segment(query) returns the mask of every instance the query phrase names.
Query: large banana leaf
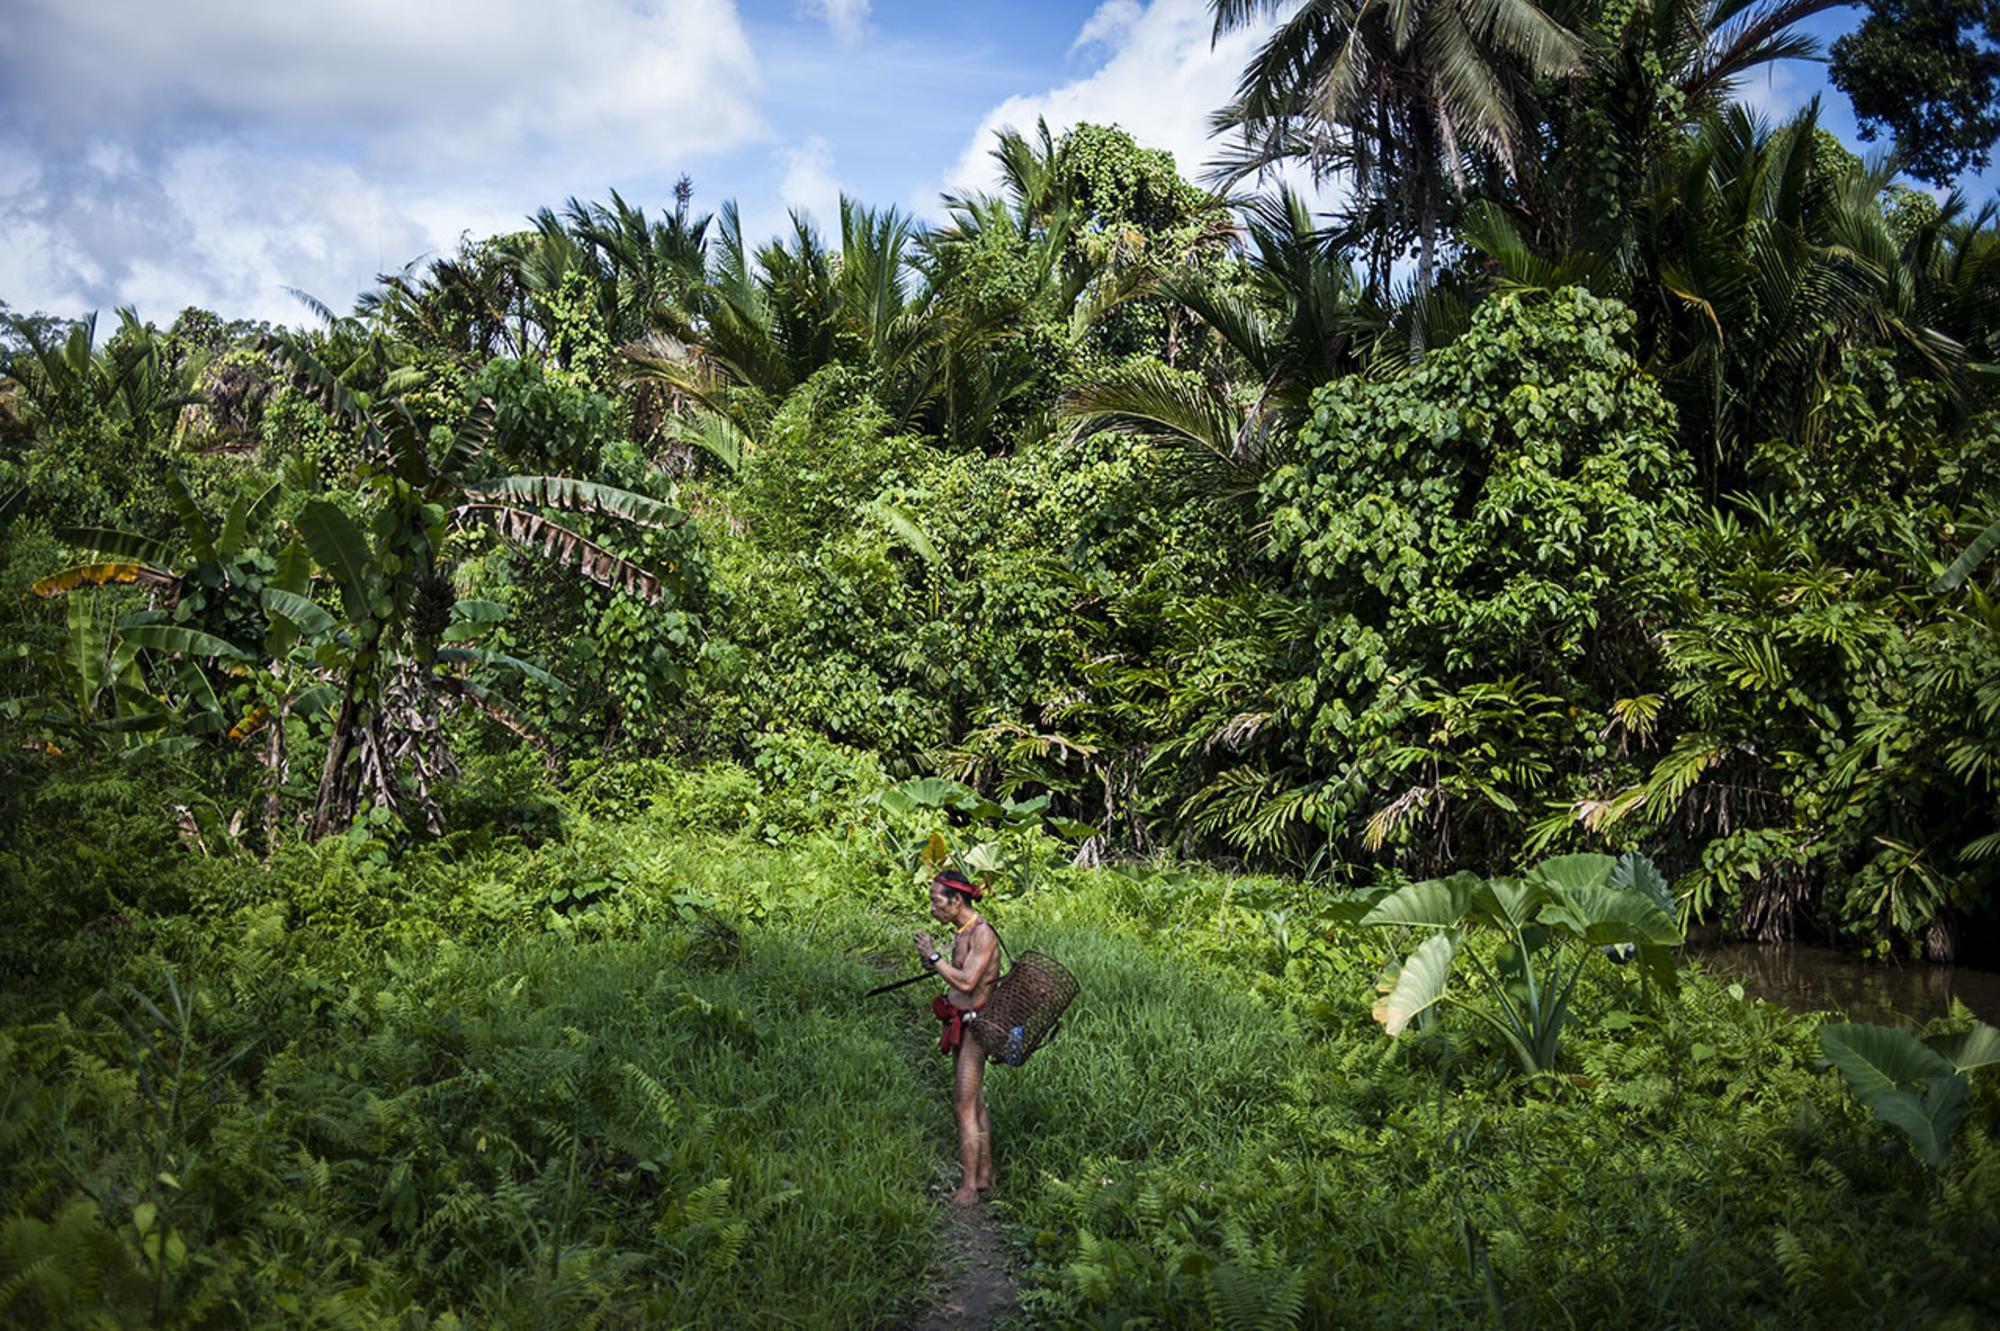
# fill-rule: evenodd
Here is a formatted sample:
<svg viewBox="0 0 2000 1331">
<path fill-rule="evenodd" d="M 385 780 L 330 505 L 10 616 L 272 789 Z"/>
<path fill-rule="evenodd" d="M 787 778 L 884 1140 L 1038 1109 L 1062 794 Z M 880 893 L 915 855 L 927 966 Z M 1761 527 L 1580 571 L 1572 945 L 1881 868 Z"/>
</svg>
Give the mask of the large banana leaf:
<svg viewBox="0 0 2000 1331">
<path fill-rule="evenodd" d="M 1451 963 L 1459 938 L 1456 931 L 1444 930 L 1426 939 L 1402 964 L 1392 988 L 1373 1008 L 1373 1017 L 1382 1023 L 1388 1036 L 1399 1036 L 1413 1020 L 1442 999 L 1449 977 Z"/>
<path fill-rule="evenodd" d="M 671 506 L 625 490 L 571 478 L 547 476 L 515 476 L 468 488 L 467 495 L 492 503 L 551 508 L 609 517 L 651 528 L 668 530 L 686 522 L 686 513 Z"/>
<path fill-rule="evenodd" d="M 625 590 L 651 603 L 657 603 L 665 592 L 659 577 L 633 562 L 615 555 L 578 533 L 522 509 L 477 503 L 457 510 L 461 517 L 477 517 L 490 521 L 506 540 L 530 550 L 539 547 L 541 555 L 569 566 L 585 578 L 609 588 Z"/>
<path fill-rule="evenodd" d="M 176 576 L 146 564 L 129 562 L 100 562 L 75 566 L 34 582 L 30 587 L 37 597 L 48 598 L 66 595 L 82 586 L 127 585 L 141 585 L 166 590 L 178 589 L 180 581 Z"/>
<path fill-rule="evenodd" d="M 562 681 L 541 667 L 504 653 L 488 649 L 473 647 L 449 647 L 438 650 L 436 658 L 440 663 L 482 665 L 515 671 L 546 686 L 560 690 L 568 688 Z"/>
<path fill-rule="evenodd" d="M 1429 880 L 1405 886 L 1376 902 L 1361 921 L 1365 925 L 1449 928 L 1458 924 L 1470 909 L 1483 882 L 1476 874 L 1462 871 L 1445 878 Z"/>
<path fill-rule="evenodd" d="M 188 656 L 244 661 L 253 659 L 251 653 L 219 637 L 174 624 L 144 624 L 123 630 L 121 636 L 126 643 L 153 650 Z"/>
<path fill-rule="evenodd" d="M 122 560 L 131 560 L 158 566 L 170 563 L 172 552 L 164 543 L 138 534 L 115 529 L 92 527 L 65 528 L 59 535 L 65 542 L 80 549 Z"/>
<path fill-rule="evenodd" d="M 261 593 L 262 607 L 274 621 L 281 620 L 299 634 L 310 636 L 328 633 L 337 625 L 334 617 L 306 596 L 294 593 L 275 586 L 266 586 Z"/>
<path fill-rule="evenodd" d="M 200 563 L 211 563 L 215 557 L 215 536 L 211 526 L 196 504 L 178 472 L 169 470 L 163 482 L 171 505 L 180 519 L 188 537 L 189 547 Z"/>
<path fill-rule="evenodd" d="M 1827 1024 L 1820 1029 L 1821 1046 L 1828 1060 L 1839 1069 L 1857 1098 L 1871 1104 L 1882 1093 L 1909 1088 L 1933 1078 L 1953 1075 L 1956 1070 L 1952 1062 L 1908 1033 L 1894 1028 L 1864 1023 Z"/>
<path fill-rule="evenodd" d="M 359 624 L 368 619 L 370 612 L 371 551 L 367 539 L 345 512 L 326 499 L 314 499 L 305 505 L 295 521 L 315 561 L 333 576 L 342 593 L 343 603 L 350 621 Z"/>
</svg>

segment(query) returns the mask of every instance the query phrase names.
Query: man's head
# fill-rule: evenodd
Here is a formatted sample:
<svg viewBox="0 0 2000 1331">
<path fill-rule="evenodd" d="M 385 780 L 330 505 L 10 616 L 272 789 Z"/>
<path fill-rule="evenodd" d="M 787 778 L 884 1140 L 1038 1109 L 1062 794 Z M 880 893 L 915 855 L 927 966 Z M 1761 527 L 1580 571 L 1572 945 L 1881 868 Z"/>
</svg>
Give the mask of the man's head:
<svg viewBox="0 0 2000 1331">
<path fill-rule="evenodd" d="M 983 894 L 983 888 L 954 871 L 948 870 L 936 874 L 929 887 L 930 910 L 933 917 L 941 921 L 955 920 Z"/>
</svg>

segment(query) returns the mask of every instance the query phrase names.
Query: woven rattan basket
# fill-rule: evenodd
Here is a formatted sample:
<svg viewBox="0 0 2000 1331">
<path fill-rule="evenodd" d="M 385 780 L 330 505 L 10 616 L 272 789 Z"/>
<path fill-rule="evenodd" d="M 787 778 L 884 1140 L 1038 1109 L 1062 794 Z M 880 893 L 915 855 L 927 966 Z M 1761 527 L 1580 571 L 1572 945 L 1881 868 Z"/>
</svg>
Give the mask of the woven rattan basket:
<svg viewBox="0 0 2000 1331">
<path fill-rule="evenodd" d="M 1043 953 L 1028 951 L 1021 954 L 997 984 L 993 994 L 969 1029 L 989 1058 L 1013 1067 L 1023 1064 L 1032 1053 L 1053 1038 L 1064 1012 L 1079 991 L 1078 982 L 1067 969 Z"/>
</svg>

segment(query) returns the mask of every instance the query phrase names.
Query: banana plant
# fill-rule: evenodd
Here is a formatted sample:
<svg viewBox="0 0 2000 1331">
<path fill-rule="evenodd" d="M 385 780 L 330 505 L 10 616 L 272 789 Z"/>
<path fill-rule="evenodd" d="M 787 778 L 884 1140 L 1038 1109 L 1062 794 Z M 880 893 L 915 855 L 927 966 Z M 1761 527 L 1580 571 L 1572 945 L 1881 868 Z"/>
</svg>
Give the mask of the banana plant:
<svg viewBox="0 0 2000 1331">
<path fill-rule="evenodd" d="M 1617 859 L 1591 853 L 1547 859 L 1520 876 L 1484 879 L 1468 871 L 1405 886 L 1372 903 L 1358 919 L 1363 926 L 1422 931 L 1427 935 L 1385 978 L 1372 1013 L 1391 1037 L 1398 1036 L 1443 1003 L 1461 1009 L 1499 1037 L 1524 1073 L 1532 1075 L 1554 1070 L 1577 981 L 1595 957 L 1636 956 L 1647 974 L 1670 986 L 1676 977 L 1672 947 L 1682 941 L 1667 884 L 1648 859 L 1635 853 Z M 1449 990 L 1453 962 L 1462 956 L 1476 977 L 1485 1001 L 1461 998 Z M 1477 935 L 1497 937 L 1498 948 L 1482 947 Z"/>
<path fill-rule="evenodd" d="M 481 527 L 603 586 L 628 593 L 651 605 L 663 599 L 668 587 L 659 574 L 547 516 L 549 509 L 653 529 L 678 528 L 686 516 L 665 502 L 606 485 L 561 476 L 481 476 L 495 415 L 489 400 L 475 403 L 457 428 L 425 428 L 404 399 L 357 392 L 298 338 L 283 338 L 269 344 L 293 378 L 358 437 L 369 499 L 362 519 L 326 496 L 306 502 L 294 522 L 305 545 L 338 592 L 339 615 L 297 595 L 267 595 L 265 609 L 287 631 L 315 637 L 342 690 L 310 824 L 311 835 L 324 835 L 350 825 L 365 801 L 394 814 L 408 804 L 430 831 L 442 830 L 431 784 L 452 767 L 437 721 L 440 694 L 455 693 L 504 718 L 506 713 L 458 667 L 491 666 L 537 676 L 536 667 L 470 643 L 477 630 L 452 633 L 454 624 L 491 623 L 458 612 L 447 542 L 452 533 Z"/>
</svg>

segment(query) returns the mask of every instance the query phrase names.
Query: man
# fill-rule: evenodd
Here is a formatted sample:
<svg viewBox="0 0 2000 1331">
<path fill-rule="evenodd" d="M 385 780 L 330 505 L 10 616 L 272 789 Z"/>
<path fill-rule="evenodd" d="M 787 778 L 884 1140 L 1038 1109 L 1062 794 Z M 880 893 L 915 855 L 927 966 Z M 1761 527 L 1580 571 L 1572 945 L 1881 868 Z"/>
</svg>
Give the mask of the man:
<svg viewBox="0 0 2000 1331">
<path fill-rule="evenodd" d="M 934 999 L 933 1010 L 943 1024 L 939 1049 L 955 1056 L 953 1103 L 958 1130 L 963 1181 L 950 1198 L 954 1205 L 969 1206 L 993 1186 L 990 1126 L 983 1090 L 985 1053 L 978 1040 L 967 1037 L 965 1026 L 989 1000 L 1001 973 L 997 933 L 972 907 L 984 888 L 947 870 L 931 880 L 928 905 L 934 918 L 956 929 L 948 960 L 937 950 L 928 931 L 917 931 L 914 940 L 926 963 L 948 982 L 948 992 Z"/>
</svg>

